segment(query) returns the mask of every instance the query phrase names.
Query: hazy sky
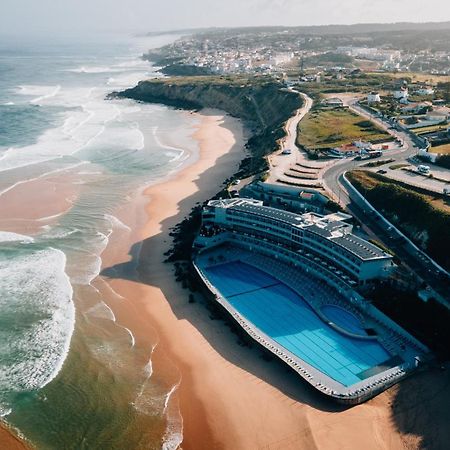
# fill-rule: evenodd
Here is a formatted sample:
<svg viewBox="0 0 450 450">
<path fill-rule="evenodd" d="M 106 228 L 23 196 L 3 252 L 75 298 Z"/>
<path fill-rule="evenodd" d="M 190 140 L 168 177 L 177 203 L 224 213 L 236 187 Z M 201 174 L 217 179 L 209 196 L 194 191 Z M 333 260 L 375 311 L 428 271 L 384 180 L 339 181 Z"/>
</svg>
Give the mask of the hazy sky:
<svg viewBox="0 0 450 450">
<path fill-rule="evenodd" d="M 299 25 L 355 23 L 359 22 L 436 21 L 450 20 L 450 0 L 255 0 L 0 0 L 0 32 L 46 32 L 113 31 L 150 31 L 168 29 L 215 26 L 270 25 Z"/>
</svg>

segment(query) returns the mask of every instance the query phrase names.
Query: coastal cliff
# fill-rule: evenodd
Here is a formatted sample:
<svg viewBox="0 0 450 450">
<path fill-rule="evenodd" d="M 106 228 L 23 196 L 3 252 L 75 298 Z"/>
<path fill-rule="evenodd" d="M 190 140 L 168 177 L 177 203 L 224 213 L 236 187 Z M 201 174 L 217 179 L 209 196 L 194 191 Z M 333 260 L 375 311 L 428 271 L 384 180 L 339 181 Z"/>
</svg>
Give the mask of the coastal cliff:
<svg viewBox="0 0 450 450">
<path fill-rule="evenodd" d="M 302 98 L 296 93 L 288 90 L 279 82 L 271 78 L 265 77 L 223 76 L 196 76 L 143 81 L 133 88 L 120 92 L 112 93 L 114 97 L 133 99 L 139 101 L 164 104 L 170 106 L 190 110 L 200 110 L 204 108 L 220 109 L 229 114 L 242 120 L 248 128 L 252 131 L 252 135 L 247 144 L 251 156 L 243 160 L 241 167 L 241 175 L 247 175 L 265 170 L 267 166 L 264 157 L 276 149 L 276 141 L 284 135 L 283 125 L 302 104 Z"/>
</svg>

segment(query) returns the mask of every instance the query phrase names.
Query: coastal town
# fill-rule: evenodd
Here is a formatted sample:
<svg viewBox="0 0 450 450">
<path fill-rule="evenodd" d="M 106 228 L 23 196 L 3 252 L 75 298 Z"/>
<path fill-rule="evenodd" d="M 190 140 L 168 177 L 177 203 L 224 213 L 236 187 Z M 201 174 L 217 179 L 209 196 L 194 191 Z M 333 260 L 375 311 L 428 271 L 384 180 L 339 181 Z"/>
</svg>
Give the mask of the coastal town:
<svg viewBox="0 0 450 450">
<path fill-rule="evenodd" d="M 353 28 L 348 30 L 344 27 L 334 30 L 303 28 L 274 28 L 206 30 L 184 37 L 169 45 L 157 50 L 150 50 L 146 56 L 154 61 L 162 60 L 168 65 L 194 67 L 199 73 L 210 74 L 264 73 L 279 74 L 285 72 L 300 72 L 303 81 L 314 81 L 325 71 L 333 71 L 337 78 L 343 79 L 345 75 L 360 69 L 374 71 L 378 73 L 397 71 L 402 72 L 421 72 L 437 76 L 450 75 L 449 62 L 450 57 L 445 30 L 441 35 L 437 35 L 431 46 L 429 35 L 416 39 L 413 49 L 407 39 L 413 35 L 405 30 L 403 40 L 398 39 L 398 34 L 402 34 L 402 27 L 393 25 L 383 36 L 368 27 Z"/>
</svg>

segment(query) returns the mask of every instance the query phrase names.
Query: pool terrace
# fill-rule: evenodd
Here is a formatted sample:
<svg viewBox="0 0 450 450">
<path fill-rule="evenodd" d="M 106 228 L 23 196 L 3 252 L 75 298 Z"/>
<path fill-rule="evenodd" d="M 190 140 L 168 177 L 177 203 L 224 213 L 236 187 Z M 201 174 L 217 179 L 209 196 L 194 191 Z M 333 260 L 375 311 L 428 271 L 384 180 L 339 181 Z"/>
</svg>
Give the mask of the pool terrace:
<svg viewBox="0 0 450 450">
<path fill-rule="evenodd" d="M 324 393 L 347 403 L 359 403 L 392 385 L 416 367 L 417 361 L 426 351 L 424 347 L 373 307 L 358 305 L 303 270 L 254 252 L 228 245 L 202 252 L 195 261 L 198 271 L 216 298 L 252 337 L 286 362 L 313 386 Z"/>
</svg>

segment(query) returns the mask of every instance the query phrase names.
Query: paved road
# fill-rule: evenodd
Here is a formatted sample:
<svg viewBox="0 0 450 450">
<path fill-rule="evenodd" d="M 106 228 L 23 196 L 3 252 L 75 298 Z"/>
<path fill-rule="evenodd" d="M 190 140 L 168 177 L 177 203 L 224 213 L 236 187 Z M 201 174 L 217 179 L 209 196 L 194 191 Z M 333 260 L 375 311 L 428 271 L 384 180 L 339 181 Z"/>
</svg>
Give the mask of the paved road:
<svg viewBox="0 0 450 450">
<path fill-rule="evenodd" d="M 299 158 L 299 154 L 303 152 L 296 146 L 297 128 L 299 123 L 311 109 L 313 102 L 311 98 L 305 94 L 298 92 L 298 94 L 302 97 L 304 102 L 302 107 L 296 112 L 296 114 L 287 121 L 285 127 L 286 135 L 280 142 L 280 151 L 275 154 L 272 154 L 269 158 L 270 170 L 267 182 L 276 184 L 277 180 L 285 178 L 284 174 L 287 170 L 295 165 Z M 283 155 L 282 151 L 289 148 L 292 152 L 288 155 Z"/>
<path fill-rule="evenodd" d="M 447 299 L 450 307 L 450 277 L 435 269 L 430 259 L 425 253 L 416 250 L 399 234 L 395 228 L 391 228 L 381 220 L 377 220 L 375 215 L 368 214 L 367 210 L 362 207 L 358 197 L 343 184 L 343 174 L 347 171 L 367 163 L 367 161 L 358 161 L 345 159 L 324 170 L 322 174 L 324 187 L 340 204 L 346 208 L 362 223 L 369 234 L 375 234 L 385 245 L 393 250 L 398 256 L 405 263 L 422 279 L 437 292 Z M 414 155 L 417 149 L 408 134 L 403 132 L 390 130 L 388 125 L 380 123 L 380 119 L 373 117 L 368 113 L 355 105 L 351 105 L 352 109 L 388 130 L 393 135 L 402 140 L 405 144 L 403 149 L 393 151 L 384 156 L 394 159 L 394 164 Z"/>
<path fill-rule="evenodd" d="M 419 173 L 416 166 L 423 163 L 419 162 L 415 165 L 411 164 L 407 167 L 410 170 L 397 169 L 393 170 L 388 167 L 395 163 L 391 163 L 385 166 L 374 168 L 365 168 L 373 173 L 381 169 L 384 169 L 383 175 L 395 181 L 399 181 L 414 187 L 424 188 L 431 192 L 434 192 L 438 194 L 442 194 L 445 188 L 450 186 L 450 172 L 444 173 L 445 181 L 441 181 L 436 178 L 438 176 L 434 171 L 430 172 L 434 175 L 433 179 L 427 176 Z"/>
</svg>

